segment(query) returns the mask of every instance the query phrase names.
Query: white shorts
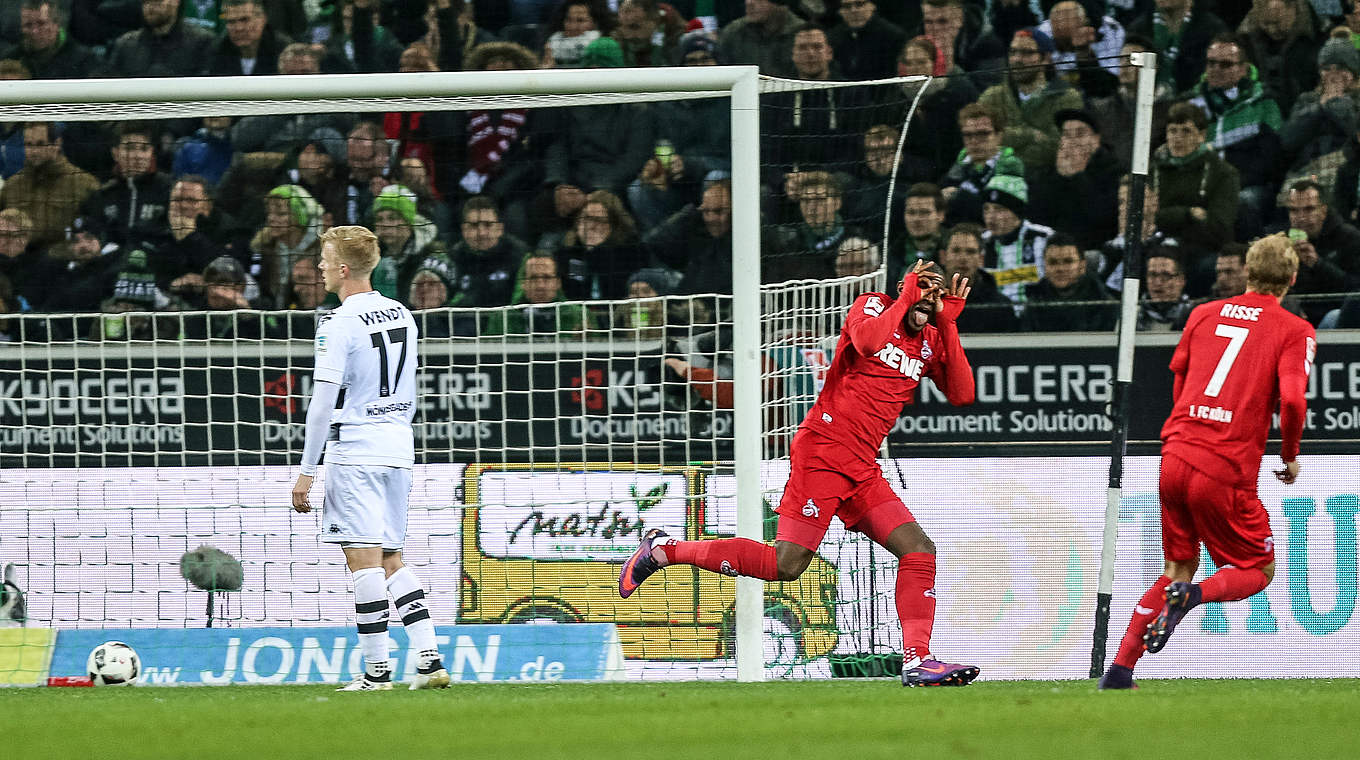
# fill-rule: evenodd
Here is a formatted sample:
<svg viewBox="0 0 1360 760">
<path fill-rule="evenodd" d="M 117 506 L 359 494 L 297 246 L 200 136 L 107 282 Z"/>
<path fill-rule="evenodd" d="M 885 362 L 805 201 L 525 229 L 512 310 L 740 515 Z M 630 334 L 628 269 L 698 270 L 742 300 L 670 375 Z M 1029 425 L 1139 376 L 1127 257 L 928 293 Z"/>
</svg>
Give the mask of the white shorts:
<svg viewBox="0 0 1360 760">
<path fill-rule="evenodd" d="M 412 484 L 412 469 L 375 465 L 327 464 L 325 471 L 321 542 L 380 545 L 384 551 L 398 551 L 403 548 L 407 527 L 408 499 Z"/>
</svg>

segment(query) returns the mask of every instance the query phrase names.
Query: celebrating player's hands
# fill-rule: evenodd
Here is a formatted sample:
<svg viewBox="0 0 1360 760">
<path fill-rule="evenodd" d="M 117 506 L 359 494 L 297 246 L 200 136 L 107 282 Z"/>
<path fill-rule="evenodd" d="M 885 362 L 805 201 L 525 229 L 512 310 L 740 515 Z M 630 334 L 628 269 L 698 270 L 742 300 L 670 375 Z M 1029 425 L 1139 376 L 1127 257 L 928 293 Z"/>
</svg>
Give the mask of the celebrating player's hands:
<svg viewBox="0 0 1360 760">
<path fill-rule="evenodd" d="M 1283 469 L 1273 471 L 1276 478 L 1285 484 L 1291 484 L 1295 482 L 1297 478 L 1299 470 L 1299 464 L 1296 459 L 1295 461 L 1285 462 Z"/>
<path fill-rule="evenodd" d="M 938 276 L 927 270 L 931 263 L 918 259 L 911 270 L 905 275 L 899 285 L 899 299 L 909 304 L 916 304 L 933 285 L 931 278 Z"/>
<path fill-rule="evenodd" d="M 301 513 L 307 513 L 311 511 L 311 507 L 309 499 L 309 492 L 312 486 L 314 478 L 310 475 L 300 474 L 292 490 L 292 505 L 295 511 Z"/>
<path fill-rule="evenodd" d="M 937 301 L 935 307 L 937 318 L 951 321 L 956 320 L 963 309 L 966 300 L 971 291 L 971 287 L 968 278 L 955 273 L 952 277 L 949 286 L 942 289 L 941 297 Z"/>
</svg>

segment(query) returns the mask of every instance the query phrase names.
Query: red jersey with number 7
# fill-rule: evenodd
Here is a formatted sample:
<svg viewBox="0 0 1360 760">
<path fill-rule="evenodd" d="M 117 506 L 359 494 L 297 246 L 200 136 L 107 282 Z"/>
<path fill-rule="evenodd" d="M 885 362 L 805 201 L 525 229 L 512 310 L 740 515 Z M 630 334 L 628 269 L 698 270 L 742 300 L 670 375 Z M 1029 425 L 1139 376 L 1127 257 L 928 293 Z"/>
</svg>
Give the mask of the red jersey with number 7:
<svg viewBox="0 0 1360 760">
<path fill-rule="evenodd" d="M 1297 456 L 1306 413 L 1305 392 L 1316 349 L 1315 331 L 1307 321 L 1284 310 L 1274 296 L 1249 292 L 1232 298 L 1203 304 L 1192 311 L 1171 362 L 1175 383 L 1173 409 L 1161 432 L 1164 454 L 1174 454 L 1196 469 L 1233 487 L 1255 490 L 1273 414 L 1279 403 L 1283 461 L 1293 461 Z"/>
</svg>

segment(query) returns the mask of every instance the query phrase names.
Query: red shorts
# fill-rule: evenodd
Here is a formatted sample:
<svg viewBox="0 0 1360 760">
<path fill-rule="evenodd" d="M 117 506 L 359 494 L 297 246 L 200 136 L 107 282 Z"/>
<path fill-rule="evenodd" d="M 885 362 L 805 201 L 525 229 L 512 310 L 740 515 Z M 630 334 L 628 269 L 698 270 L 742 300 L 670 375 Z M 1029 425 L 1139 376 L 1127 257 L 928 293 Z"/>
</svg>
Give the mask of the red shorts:
<svg viewBox="0 0 1360 760">
<path fill-rule="evenodd" d="M 1161 461 L 1159 490 L 1160 494 L 1164 558 L 1170 561 L 1187 562 L 1198 560 L 1199 544 L 1203 543 L 1213 561 L 1221 568 L 1228 565 L 1244 569 L 1259 568 L 1274 561 L 1273 539 L 1268 514 L 1254 490 L 1231 488 L 1192 467 L 1180 457 L 1164 455 Z"/>
<path fill-rule="evenodd" d="M 779 515 L 776 540 L 788 541 L 814 551 L 819 547 L 833 515 L 837 515 L 849 530 L 861 532 L 882 546 L 892 530 L 916 520 L 879 471 L 873 476 L 857 481 L 842 474 L 849 468 L 838 465 L 832 458 L 838 449 L 826 446 L 795 446 L 792 453 L 792 470 L 777 511 Z"/>
</svg>

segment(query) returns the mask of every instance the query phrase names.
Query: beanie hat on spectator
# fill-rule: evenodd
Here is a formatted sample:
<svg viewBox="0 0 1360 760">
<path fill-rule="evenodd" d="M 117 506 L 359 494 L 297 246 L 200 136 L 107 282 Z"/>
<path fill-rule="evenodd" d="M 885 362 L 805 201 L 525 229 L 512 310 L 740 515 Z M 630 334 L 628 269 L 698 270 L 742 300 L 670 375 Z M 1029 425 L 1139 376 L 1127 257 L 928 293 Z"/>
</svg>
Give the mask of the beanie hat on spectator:
<svg viewBox="0 0 1360 760">
<path fill-rule="evenodd" d="M 171 301 L 156 285 L 155 274 L 149 269 L 147 252 L 139 247 L 129 252 L 116 278 L 111 297 L 105 302 L 123 304 L 135 310 L 150 311 L 164 309 Z"/>
<path fill-rule="evenodd" d="M 1056 46 L 1051 36 L 1041 30 L 1037 27 L 1027 27 L 1016 32 L 1016 36 L 1028 36 L 1034 40 L 1038 48 L 1039 53 L 1046 57 L 1050 57 L 1056 50 Z"/>
<path fill-rule="evenodd" d="M 718 53 L 716 41 L 702 29 L 698 31 L 687 33 L 681 39 L 680 44 L 681 50 L 680 55 L 682 63 L 690 53 L 701 52 L 707 53 L 717 59 Z"/>
<path fill-rule="evenodd" d="M 96 237 L 102 236 L 104 230 L 104 226 L 102 222 L 98 217 L 91 215 L 82 215 L 74 218 L 66 231 L 66 238 L 70 240 L 80 233 L 87 233 Z"/>
<path fill-rule="evenodd" d="M 1060 131 L 1065 122 L 1073 120 L 1082 122 L 1089 126 L 1097 135 L 1101 134 L 1101 127 L 1093 115 L 1084 109 L 1063 109 L 1058 111 L 1054 115 L 1054 124 Z"/>
<path fill-rule="evenodd" d="M 670 270 L 659 267 L 648 267 L 639 270 L 629 277 L 627 284 L 630 288 L 634 282 L 645 282 L 660 296 L 670 295 L 674 293 L 679 283 L 679 276 Z"/>
<path fill-rule="evenodd" d="M 205 285 L 244 285 L 246 281 L 245 271 L 239 261 L 229 255 L 223 255 L 212 260 L 205 269 L 202 276 Z"/>
<path fill-rule="evenodd" d="M 1016 176 L 997 174 L 987 184 L 984 193 L 984 201 L 1001 205 L 1012 211 L 1018 216 L 1023 217 L 1028 198 L 1027 185 L 1024 179 Z"/>
<path fill-rule="evenodd" d="M 288 201 L 290 211 L 294 221 L 301 227 L 306 228 L 320 222 L 323 212 L 320 205 L 303 186 L 289 184 L 275 187 L 268 193 L 268 197 L 281 198 Z"/>
<path fill-rule="evenodd" d="M 405 186 L 394 184 L 385 186 L 380 193 L 374 200 L 370 212 L 375 216 L 379 211 L 390 210 L 396 213 L 410 226 L 415 226 L 417 211 L 417 196 Z"/>
<path fill-rule="evenodd" d="M 623 67 L 625 64 L 622 50 L 618 42 L 610 37 L 601 37 L 588 45 L 581 56 L 581 65 L 586 68 Z"/>
<path fill-rule="evenodd" d="M 1330 65 L 1339 66 L 1347 70 L 1354 76 L 1360 77 L 1360 53 L 1348 40 L 1332 39 L 1324 44 L 1318 54 L 1317 63 L 1319 68 Z"/>
<path fill-rule="evenodd" d="M 457 278 L 453 264 L 447 259 L 442 256 L 427 256 L 420 264 L 413 274 L 412 279 L 424 272 L 428 272 L 436 276 L 446 287 L 450 297 L 457 292 L 454 284 Z"/>
</svg>

